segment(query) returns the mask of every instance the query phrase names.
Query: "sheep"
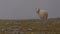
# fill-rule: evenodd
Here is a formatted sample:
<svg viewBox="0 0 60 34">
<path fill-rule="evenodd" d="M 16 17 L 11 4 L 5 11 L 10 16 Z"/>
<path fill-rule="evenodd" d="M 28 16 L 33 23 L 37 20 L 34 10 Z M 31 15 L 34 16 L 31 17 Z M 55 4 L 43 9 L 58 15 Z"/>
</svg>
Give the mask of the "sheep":
<svg viewBox="0 0 60 34">
<path fill-rule="evenodd" d="M 37 9 L 36 12 L 42 21 L 47 21 L 48 19 L 48 14 L 47 10 L 38 8 L 35 9 Z"/>
</svg>

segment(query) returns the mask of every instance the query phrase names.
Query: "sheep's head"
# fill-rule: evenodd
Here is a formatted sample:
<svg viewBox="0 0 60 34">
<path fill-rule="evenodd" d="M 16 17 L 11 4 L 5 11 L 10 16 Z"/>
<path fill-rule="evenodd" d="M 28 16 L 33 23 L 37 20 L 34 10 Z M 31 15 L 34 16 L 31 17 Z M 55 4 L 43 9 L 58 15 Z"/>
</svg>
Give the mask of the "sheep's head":
<svg viewBox="0 0 60 34">
<path fill-rule="evenodd" d="M 40 12 L 40 8 L 36 8 L 36 13 L 39 13 Z"/>
</svg>

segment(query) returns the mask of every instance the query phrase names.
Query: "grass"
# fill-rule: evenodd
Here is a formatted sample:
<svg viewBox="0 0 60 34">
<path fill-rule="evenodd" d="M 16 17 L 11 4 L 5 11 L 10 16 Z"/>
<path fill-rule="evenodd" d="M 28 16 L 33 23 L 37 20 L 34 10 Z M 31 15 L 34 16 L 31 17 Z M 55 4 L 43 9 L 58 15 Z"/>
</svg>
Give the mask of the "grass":
<svg viewBox="0 0 60 34">
<path fill-rule="evenodd" d="M 18 32 L 22 32 L 24 34 L 60 34 L 60 18 L 50 18 L 50 20 L 49 18 L 47 22 L 42 22 L 38 19 L 34 19 L 26 20 L 0 20 L 0 34 L 14 34 L 16 30 L 16 34 L 18 34 Z M 30 30 L 29 31 L 29 29 L 30 29 Z"/>
</svg>

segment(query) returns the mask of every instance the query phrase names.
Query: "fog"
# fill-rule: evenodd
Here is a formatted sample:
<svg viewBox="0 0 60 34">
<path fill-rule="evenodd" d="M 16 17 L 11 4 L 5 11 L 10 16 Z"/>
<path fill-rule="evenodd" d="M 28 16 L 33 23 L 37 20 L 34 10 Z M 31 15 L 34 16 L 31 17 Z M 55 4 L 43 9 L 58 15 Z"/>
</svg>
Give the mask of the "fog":
<svg viewBox="0 0 60 34">
<path fill-rule="evenodd" d="M 36 9 L 34 8 L 39 8 L 48 9 L 48 16 L 49 18 L 53 18 L 60 17 L 60 0 L 0 0 L 0 19 L 19 19 L 17 20 L 26 19 L 39 19 L 39 17 L 36 13 Z"/>
</svg>

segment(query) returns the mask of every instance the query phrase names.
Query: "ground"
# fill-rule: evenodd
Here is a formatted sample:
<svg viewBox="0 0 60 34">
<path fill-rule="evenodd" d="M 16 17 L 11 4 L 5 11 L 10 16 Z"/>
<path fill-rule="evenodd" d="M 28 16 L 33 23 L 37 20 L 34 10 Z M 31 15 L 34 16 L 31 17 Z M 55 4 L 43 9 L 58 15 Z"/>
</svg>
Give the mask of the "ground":
<svg viewBox="0 0 60 34">
<path fill-rule="evenodd" d="M 18 33 L 22 34 L 20 33 L 25 34 L 60 34 L 60 18 L 50 18 L 50 20 L 49 18 L 47 22 L 41 22 L 41 20 L 37 19 L 24 20 L 0 20 L 0 34 L 20 34 Z"/>
</svg>

